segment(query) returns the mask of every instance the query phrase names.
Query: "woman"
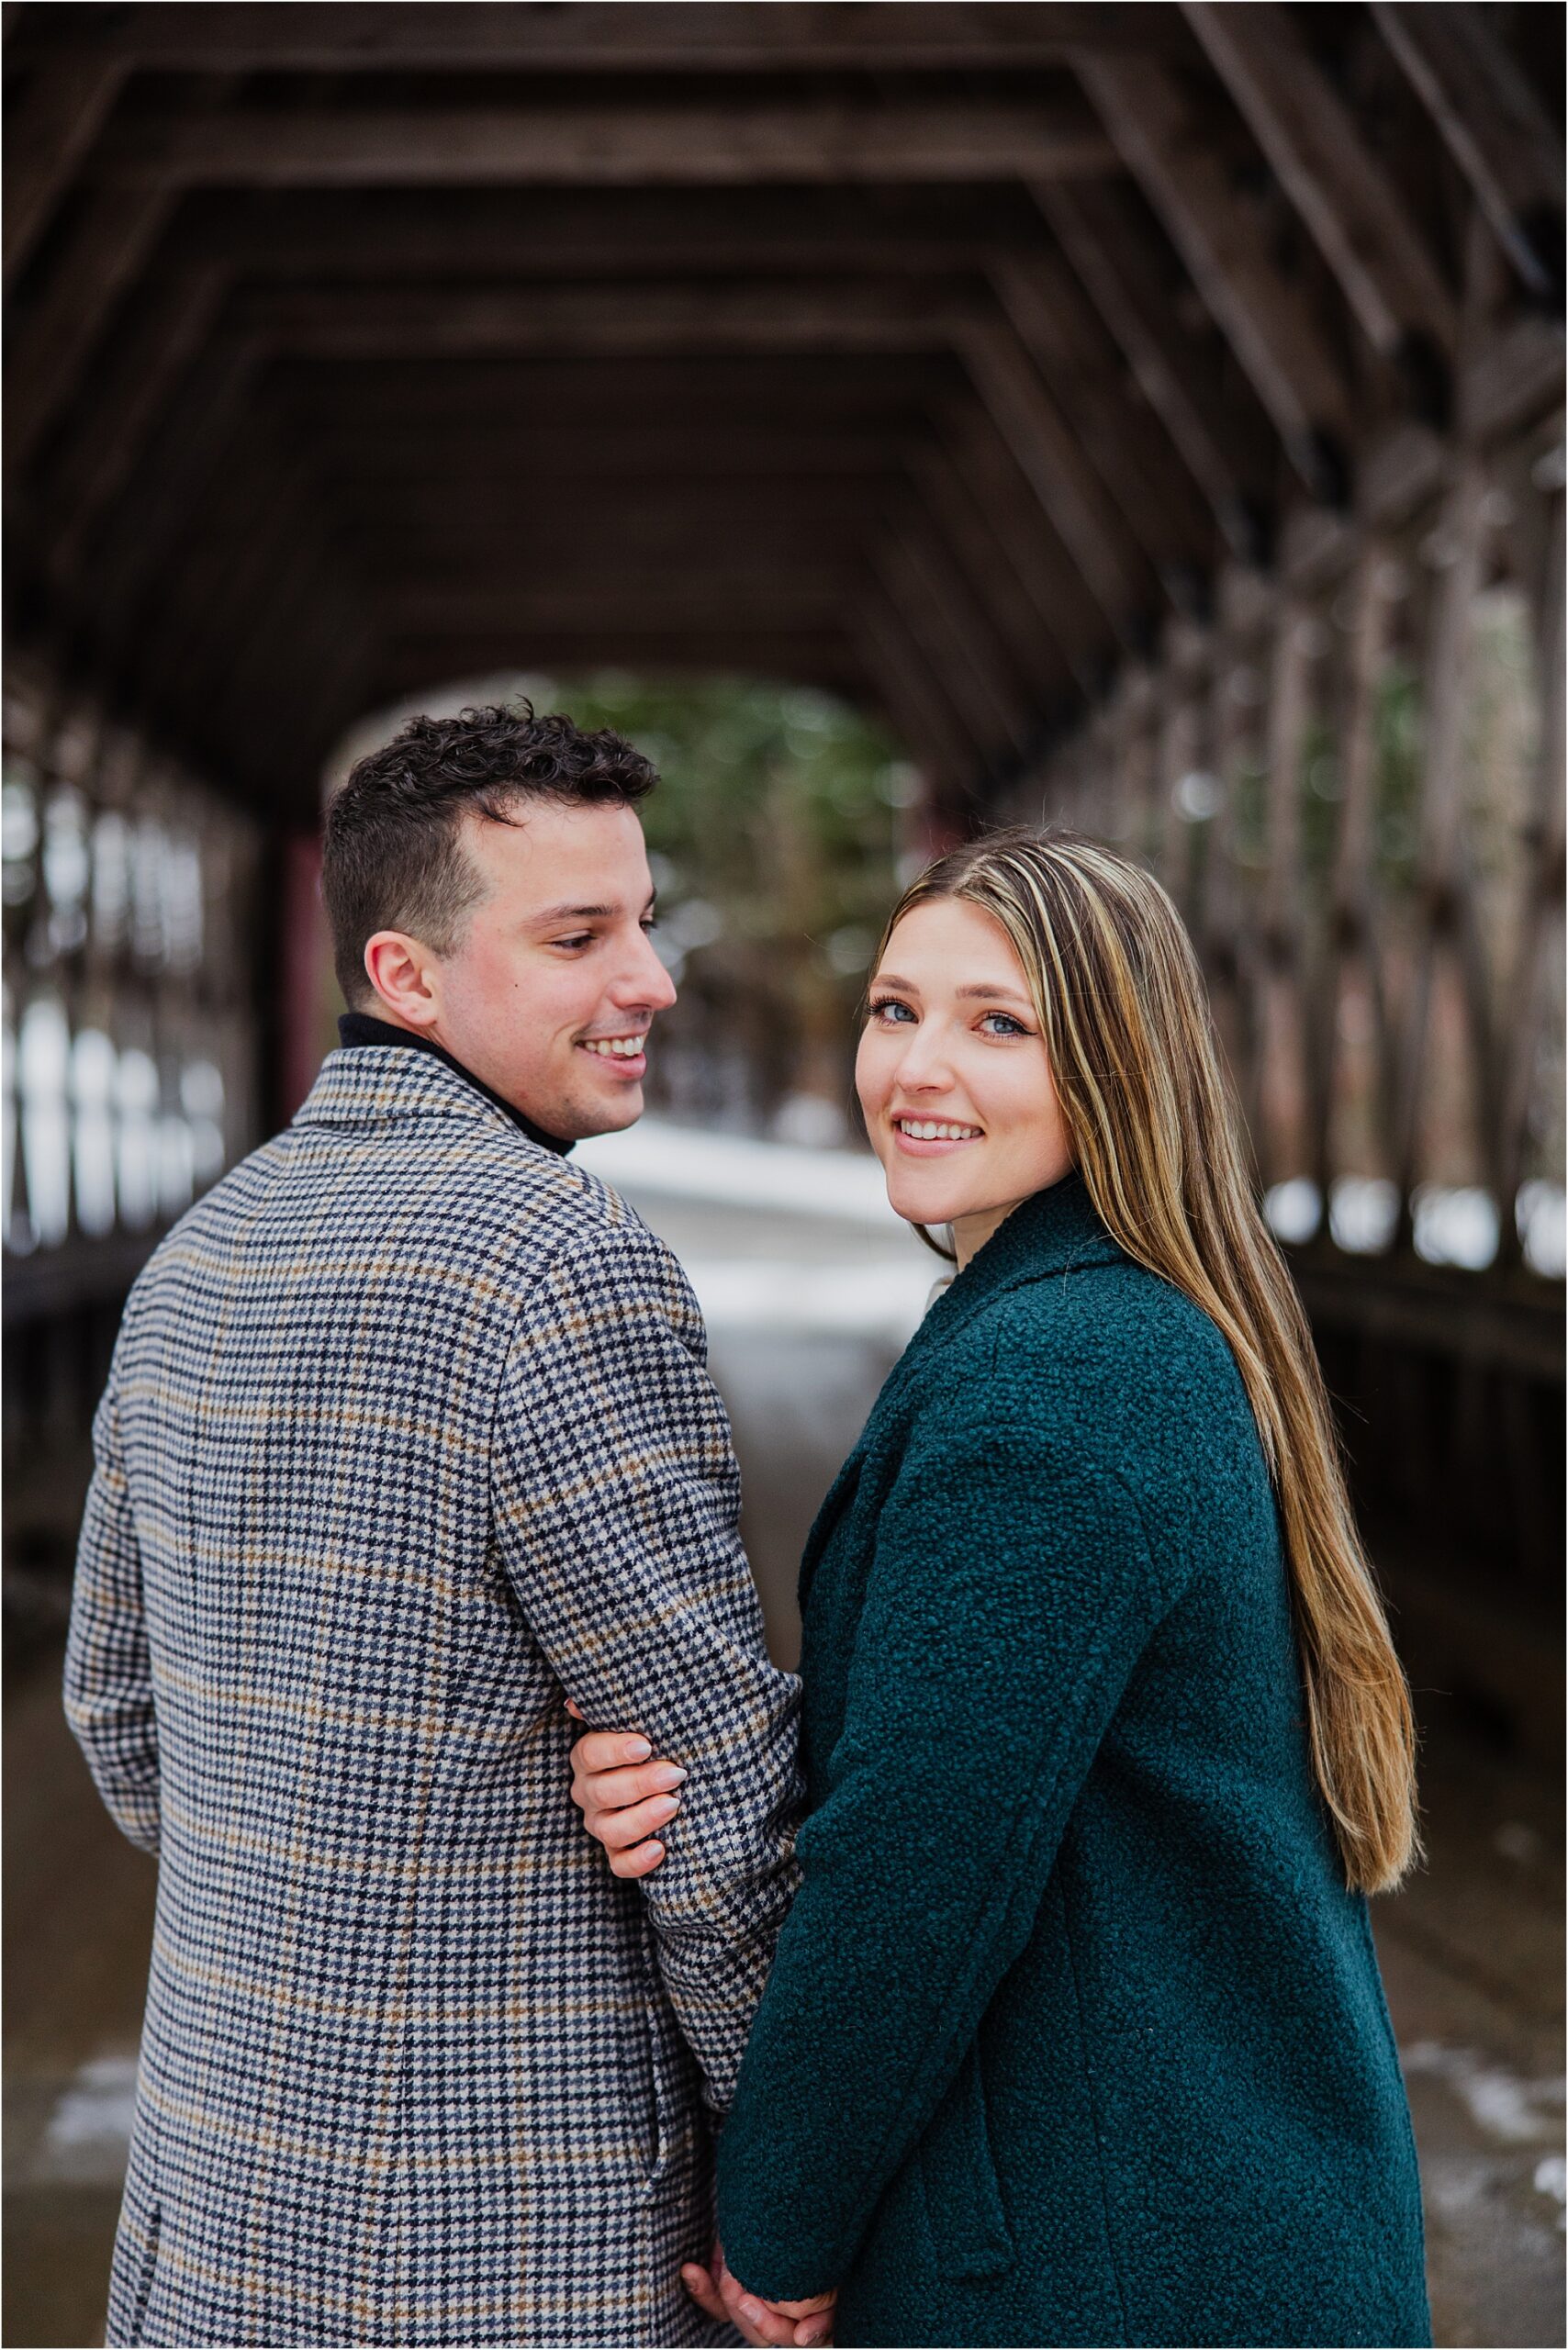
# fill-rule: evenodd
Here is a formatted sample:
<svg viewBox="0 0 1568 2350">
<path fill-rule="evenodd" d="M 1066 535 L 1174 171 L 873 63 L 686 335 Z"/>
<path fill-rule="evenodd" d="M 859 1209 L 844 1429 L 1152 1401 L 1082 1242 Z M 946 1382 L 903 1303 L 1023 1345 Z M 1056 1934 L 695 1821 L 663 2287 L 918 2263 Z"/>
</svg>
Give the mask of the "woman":
<svg viewBox="0 0 1568 2350">
<path fill-rule="evenodd" d="M 1408 1696 L 1354 1528 L 1305 1318 L 1254 1199 L 1189 942 L 1164 891 L 1134 863 L 1080 837 L 1020 831 L 989 836 L 938 861 L 899 901 L 877 960 L 857 1078 L 867 1126 L 902 1216 L 953 1229 L 958 1268 L 895 1368 L 812 1529 L 802 1567 L 804 1735 L 810 1812 L 798 1844 L 802 1873 L 719 2146 L 719 2224 L 730 2271 L 752 2295 L 800 2301 L 836 2287 L 843 2344 L 1419 2344 L 1428 2341 L 1417 2162 L 1363 1897 L 1396 1884 L 1415 1851 Z M 578 1788 L 600 1841 L 647 1865 L 647 1822 L 588 1779 Z"/>
</svg>

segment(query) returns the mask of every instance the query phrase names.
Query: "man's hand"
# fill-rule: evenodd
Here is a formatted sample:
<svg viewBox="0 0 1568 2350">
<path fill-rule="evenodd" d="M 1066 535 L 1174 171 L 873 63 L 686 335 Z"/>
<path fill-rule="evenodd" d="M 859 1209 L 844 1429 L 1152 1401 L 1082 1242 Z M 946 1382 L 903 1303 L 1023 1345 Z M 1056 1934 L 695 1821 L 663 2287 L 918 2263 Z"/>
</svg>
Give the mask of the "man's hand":
<svg viewBox="0 0 1568 2350">
<path fill-rule="evenodd" d="M 682 2266 L 681 2277 L 692 2298 L 716 2321 L 733 2324 L 755 2350 L 809 2350 L 830 2340 L 835 2294 L 830 2293 L 801 2301 L 767 2302 L 746 2292 L 727 2266 L 721 2245 L 715 2244 L 711 2270 L 692 2262 Z"/>
<path fill-rule="evenodd" d="M 589 1732 L 574 1746 L 571 1797 L 583 1812 L 587 1831 L 605 1848 L 612 1874 L 627 1880 L 648 1875 L 666 1858 L 666 1848 L 656 1834 L 679 1810 L 678 1788 L 688 1774 L 677 1764 L 654 1758 L 650 1743 L 643 1737 L 611 1732 Z M 584 1717 L 569 1699 L 566 1710 L 579 1721 Z"/>
</svg>

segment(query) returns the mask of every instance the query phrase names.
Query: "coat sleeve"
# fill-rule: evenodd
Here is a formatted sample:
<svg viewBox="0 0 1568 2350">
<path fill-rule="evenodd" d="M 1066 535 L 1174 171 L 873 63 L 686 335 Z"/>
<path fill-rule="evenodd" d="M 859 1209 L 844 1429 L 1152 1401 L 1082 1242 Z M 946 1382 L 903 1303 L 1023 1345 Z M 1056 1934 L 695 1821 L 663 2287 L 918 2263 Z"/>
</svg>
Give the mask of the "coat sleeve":
<svg viewBox="0 0 1568 2350">
<path fill-rule="evenodd" d="M 799 1682 L 767 1659 L 761 1611 L 739 1534 L 739 1478 L 724 1408 L 705 1370 L 705 1334 L 690 1287 L 665 1245 L 631 1220 L 554 1264 L 520 1317 L 503 1382 L 495 1452 L 495 1518 L 507 1569 L 528 1622 L 563 1686 L 592 1727 L 638 1731 L 689 1773 L 661 1867 L 643 1883 L 663 1981 L 715 2111 L 728 2108 L 742 2052 L 797 1876 L 791 1853 L 803 1794 L 797 1759 Z"/>
<path fill-rule="evenodd" d="M 158 1850 L 160 1827 L 158 1730 L 143 1603 L 140 1561 L 121 1449 L 117 1376 L 113 1372 L 93 1424 L 95 1463 L 78 1548 L 65 1669 L 65 1710 L 102 1797 L 119 1827 L 132 1841 L 151 1852 Z"/>
<path fill-rule="evenodd" d="M 993 1991 L 1027 1943 L 1071 1807 L 1137 1658 L 1163 1608 L 1136 1505 L 1121 1483 L 1054 1460 L 1025 1432 L 995 1427 L 951 1437 L 927 1464 L 905 1470 L 883 1507 L 851 1670 L 843 1730 L 797 1847 L 802 1874 L 719 2149 L 719 2228 L 733 2271 L 751 2291 L 773 2298 L 801 2298 L 834 2288 L 848 2267 L 876 2205 L 951 2087 Z"/>
</svg>

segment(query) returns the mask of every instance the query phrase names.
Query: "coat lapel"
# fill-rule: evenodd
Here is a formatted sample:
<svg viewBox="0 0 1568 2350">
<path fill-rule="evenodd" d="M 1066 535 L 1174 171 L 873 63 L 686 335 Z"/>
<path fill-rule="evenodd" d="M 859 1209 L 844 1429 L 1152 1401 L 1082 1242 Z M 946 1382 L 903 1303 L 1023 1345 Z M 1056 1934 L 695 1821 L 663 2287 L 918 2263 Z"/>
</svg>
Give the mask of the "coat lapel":
<svg viewBox="0 0 1568 2350">
<path fill-rule="evenodd" d="M 798 1588 L 799 1604 L 802 1611 L 818 1565 L 833 1534 L 851 1506 L 858 1486 L 870 1426 L 868 1422 L 829 1490 L 811 1527 L 802 1555 Z"/>
</svg>

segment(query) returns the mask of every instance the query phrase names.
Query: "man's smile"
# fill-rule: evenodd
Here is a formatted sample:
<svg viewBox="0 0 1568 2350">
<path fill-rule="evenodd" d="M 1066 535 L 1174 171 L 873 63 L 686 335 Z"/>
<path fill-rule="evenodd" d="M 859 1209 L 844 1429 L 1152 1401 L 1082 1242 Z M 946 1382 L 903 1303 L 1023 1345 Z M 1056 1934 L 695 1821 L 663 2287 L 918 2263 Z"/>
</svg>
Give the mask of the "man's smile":
<svg viewBox="0 0 1568 2350">
<path fill-rule="evenodd" d="M 646 1031 L 638 1034 L 585 1038 L 578 1040 L 580 1047 L 600 1061 L 613 1066 L 617 1076 L 628 1079 L 639 1078 L 646 1072 Z"/>
</svg>

